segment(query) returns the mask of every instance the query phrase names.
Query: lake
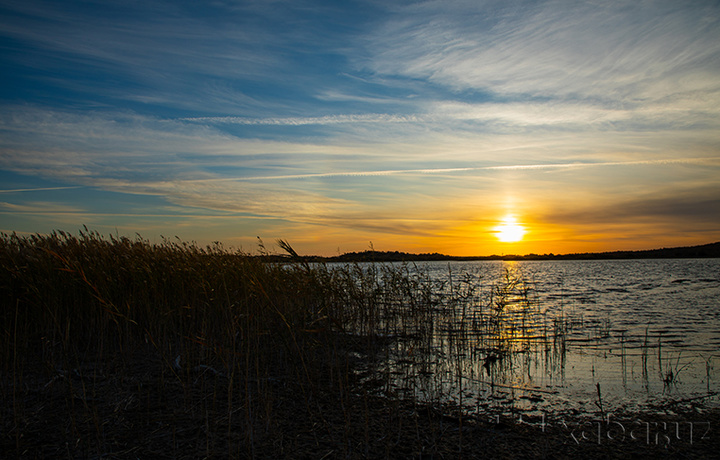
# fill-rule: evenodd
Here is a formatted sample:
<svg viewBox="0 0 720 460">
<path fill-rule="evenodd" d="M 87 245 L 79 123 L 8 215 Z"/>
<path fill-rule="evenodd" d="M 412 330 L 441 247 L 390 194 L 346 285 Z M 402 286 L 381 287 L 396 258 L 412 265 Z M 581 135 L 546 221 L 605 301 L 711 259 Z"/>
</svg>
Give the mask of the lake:
<svg viewBox="0 0 720 460">
<path fill-rule="evenodd" d="M 459 404 L 469 412 L 597 414 L 612 411 L 663 410 L 720 406 L 720 259 L 659 259 L 639 260 L 427 262 L 403 266 L 422 288 L 433 292 L 432 306 L 398 305 L 378 320 L 378 332 L 395 337 L 385 357 L 375 366 L 373 374 L 384 376 L 382 392 Z"/>
</svg>

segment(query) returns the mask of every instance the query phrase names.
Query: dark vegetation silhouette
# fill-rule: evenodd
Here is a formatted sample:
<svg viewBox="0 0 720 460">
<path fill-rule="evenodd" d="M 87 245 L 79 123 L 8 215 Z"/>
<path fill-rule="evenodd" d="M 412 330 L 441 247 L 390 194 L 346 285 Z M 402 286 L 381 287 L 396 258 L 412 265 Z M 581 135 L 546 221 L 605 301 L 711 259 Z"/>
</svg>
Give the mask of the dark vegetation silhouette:
<svg viewBox="0 0 720 460">
<path fill-rule="evenodd" d="M 231 252 L 218 243 L 206 247 L 167 238 L 157 245 L 141 238 L 105 237 L 87 230 L 76 236 L 64 232 L 26 236 L 0 234 L 0 450 L 2 458 L 389 458 L 572 457 L 599 458 L 675 454 L 687 446 L 626 445 L 613 452 L 590 444 L 574 445 L 564 431 L 545 432 L 534 426 L 467 417 L 454 406 L 397 397 L 389 383 L 394 376 L 382 366 L 392 337 L 382 332 L 392 325 L 417 324 L 421 327 L 407 336 L 433 337 L 432 323 L 423 320 L 438 311 L 433 286 L 410 274 L 407 264 L 349 264 L 331 267 L 300 255 L 285 241 L 277 241 L 288 256 Z M 346 256 L 348 260 L 402 260 L 407 255 L 374 251 Z M 493 304 L 503 306 L 504 290 L 498 290 Z M 716 452 L 706 442 L 698 453 Z M 716 413 L 703 414 L 717 423 Z M 686 250 L 664 254 L 691 254 Z"/>
</svg>

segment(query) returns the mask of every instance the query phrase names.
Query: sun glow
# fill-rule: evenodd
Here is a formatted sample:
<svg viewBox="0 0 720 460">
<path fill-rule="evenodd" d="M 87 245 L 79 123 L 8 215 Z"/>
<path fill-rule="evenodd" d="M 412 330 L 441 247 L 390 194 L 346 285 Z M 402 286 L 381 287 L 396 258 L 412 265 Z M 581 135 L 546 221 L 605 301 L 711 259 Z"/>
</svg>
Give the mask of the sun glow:
<svg viewBox="0 0 720 460">
<path fill-rule="evenodd" d="M 507 216 L 502 220 L 502 224 L 497 226 L 494 230 L 498 239 L 502 242 L 517 242 L 522 240 L 526 232 L 525 227 L 519 224 L 514 216 Z"/>
</svg>

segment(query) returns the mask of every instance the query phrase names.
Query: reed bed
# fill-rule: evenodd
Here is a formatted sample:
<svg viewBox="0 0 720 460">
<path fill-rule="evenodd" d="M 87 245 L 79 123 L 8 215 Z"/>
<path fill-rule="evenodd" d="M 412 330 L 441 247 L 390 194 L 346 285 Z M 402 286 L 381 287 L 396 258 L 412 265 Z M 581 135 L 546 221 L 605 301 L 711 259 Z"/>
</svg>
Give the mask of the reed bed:
<svg viewBox="0 0 720 460">
<path fill-rule="evenodd" d="M 389 449 L 393 443 L 386 435 L 370 436 L 379 412 L 385 411 L 360 383 L 356 368 L 372 369 L 402 319 L 393 312 L 406 304 L 418 310 L 428 294 L 400 273 L 353 265 L 342 268 L 303 263 L 285 241 L 279 245 L 290 253 L 285 261 L 228 250 L 217 244 L 204 248 L 186 242 L 167 240 L 155 245 L 141 238 L 106 237 L 87 230 L 76 236 L 63 232 L 25 237 L 3 234 L 0 240 L 0 390 L 3 396 L 1 450 L 22 457 L 64 457 L 160 455 L 167 457 L 225 456 L 250 457 L 324 451 L 323 442 L 346 455 Z M 364 433 L 362 442 L 350 439 Z"/>
<path fill-rule="evenodd" d="M 472 275 L 450 273 L 446 281 L 439 282 L 414 264 L 308 264 L 284 241 L 277 242 L 288 257 L 254 256 L 215 244 L 207 247 L 170 239 L 155 244 L 141 238 L 105 237 L 86 229 L 77 236 L 62 232 L 28 236 L 0 234 L 0 451 L 8 458 L 382 458 L 532 455 L 537 458 L 562 455 L 613 456 L 568 443 L 567 432 L 538 439 L 538 428 L 523 424 L 510 427 L 486 416 L 495 388 L 514 398 L 514 386 L 502 379 L 518 367 L 540 362 L 561 368 L 567 332 L 574 326 L 569 318 L 547 318 L 533 297 L 531 283 L 512 273 L 488 291 L 481 291 Z"/>
</svg>

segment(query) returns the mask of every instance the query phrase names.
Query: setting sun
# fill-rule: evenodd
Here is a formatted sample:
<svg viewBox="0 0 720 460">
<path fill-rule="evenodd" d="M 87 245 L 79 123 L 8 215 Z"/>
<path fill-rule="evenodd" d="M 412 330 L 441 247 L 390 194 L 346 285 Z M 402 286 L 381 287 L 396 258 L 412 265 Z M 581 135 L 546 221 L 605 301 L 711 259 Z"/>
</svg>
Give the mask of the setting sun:
<svg viewBox="0 0 720 460">
<path fill-rule="evenodd" d="M 503 223 L 495 228 L 497 238 L 502 242 L 516 242 L 521 241 L 526 231 L 524 227 L 518 223 L 516 219 L 512 216 L 508 216 L 503 219 Z"/>
</svg>

